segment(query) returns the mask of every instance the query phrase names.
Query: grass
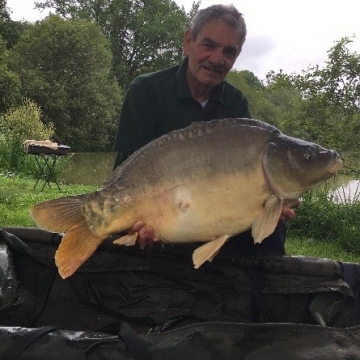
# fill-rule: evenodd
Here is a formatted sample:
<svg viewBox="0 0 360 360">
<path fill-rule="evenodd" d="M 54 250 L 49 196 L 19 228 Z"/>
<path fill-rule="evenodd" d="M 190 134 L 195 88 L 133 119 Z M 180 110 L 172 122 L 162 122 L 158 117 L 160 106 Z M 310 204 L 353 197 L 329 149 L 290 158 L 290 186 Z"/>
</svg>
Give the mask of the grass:
<svg viewBox="0 0 360 360">
<path fill-rule="evenodd" d="M 288 255 L 299 256 L 305 256 L 318 257 L 332 259 L 337 261 L 346 262 L 351 262 L 360 263 L 360 255 L 353 252 L 344 250 L 342 244 L 338 241 L 328 242 L 306 238 L 293 237 L 290 235 L 286 241 L 286 252 Z"/>
<path fill-rule="evenodd" d="M 360 245 L 357 240 L 360 237 L 356 219 L 360 211 L 360 204 L 344 204 L 339 206 L 329 201 L 327 197 L 321 194 L 311 194 L 305 197 L 302 205 L 297 211 L 296 219 L 289 222 L 289 228 L 286 245 L 287 254 L 319 257 L 348 262 L 360 262 Z M 29 214 L 29 210 L 32 205 L 47 200 L 69 195 L 76 195 L 94 191 L 98 187 L 87 185 L 69 185 L 61 184 L 61 191 L 54 185 L 51 190 L 46 186 L 41 192 L 42 184 L 34 189 L 35 180 L 31 178 L 4 173 L 0 174 L 0 228 L 8 226 L 30 227 L 36 226 Z"/>
<path fill-rule="evenodd" d="M 39 184 L 34 190 L 35 180 L 31 178 L 2 173 L 0 176 L 0 227 L 11 226 L 30 227 L 35 225 L 35 223 L 29 215 L 29 210 L 32 205 L 43 201 L 69 195 L 76 195 L 84 193 L 88 193 L 95 190 L 96 186 L 80 185 L 67 185 L 61 184 L 59 191 L 54 183 L 51 185 L 51 189 L 47 186 L 41 191 L 43 183 Z"/>
<path fill-rule="evenodd" d="M 360 243 L 358 240 L 360 237 L 360 225 L 358 218 L 360 211 L 360 194 L 357 190 L 350 201 L 348 197 L 344 196 L 344 187 L 340 186 L 335 193 L 331 190 L 331 182 L 325 186 L 317 188 L 303 195 L 302 202 L 302 206 L 297 210 L 295 219 L 288 223 L 288 237 L 287 252 L 293 255 L 305 255 L 310 256 L 325 257 L 340 261 L 360 262 Z"/>
</svg>

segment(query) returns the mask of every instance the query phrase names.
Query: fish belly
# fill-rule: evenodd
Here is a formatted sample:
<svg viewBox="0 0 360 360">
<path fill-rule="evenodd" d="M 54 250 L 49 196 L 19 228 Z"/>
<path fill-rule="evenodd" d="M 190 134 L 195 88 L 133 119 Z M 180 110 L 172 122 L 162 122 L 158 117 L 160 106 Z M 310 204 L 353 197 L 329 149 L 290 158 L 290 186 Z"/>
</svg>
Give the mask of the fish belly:
<svg viewBox="0 0 360 360">
<path fill-rule="evenodd" d="M 230 176 L 220 176 L 208 180 L 192 182 L 175 186 L 169 186 L 158 196 L 152 199 L 151 211 L 144 214 L 142 221 L 154 228 L 156 234 L 162 241 L 172 243 L 203 242 L 214 240 L 222 235 L 234 235 L 249 229 L 253 221 L 259 214 L 267 198 L 271 195 L 265 184 L 264 176 L 260 173 L 253 176 L 244 176 L 244 174 L 237 174 Z"/>
</svg>

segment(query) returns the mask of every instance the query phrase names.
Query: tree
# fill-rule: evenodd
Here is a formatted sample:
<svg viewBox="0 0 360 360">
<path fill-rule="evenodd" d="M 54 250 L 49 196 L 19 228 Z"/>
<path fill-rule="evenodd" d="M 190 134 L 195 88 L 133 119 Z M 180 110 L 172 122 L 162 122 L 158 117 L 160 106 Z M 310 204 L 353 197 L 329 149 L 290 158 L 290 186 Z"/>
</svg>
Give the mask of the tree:
<svg viewBox="0 0 360 360">
<path fill-rule="evenodd" d="M 52 124 L 45 125 L 41 119 L 41 109 L 35 104 L 28 100 L 24 100 L 22 104 L 18 107 L 10 110 L 3 116 L 0 119 L 0 168 L 23 173 L 25 160 L 25 154 L 23 150 L 23 142 L 28 139 L 45 140 L 50 139 L 54 132 Z"/>
<path fill-rule="evenodd" d="M 297 86 L 302 90 L 305 97 L 321 97 L 325 106 L 330 106 L 343 109 L 344 113 L 351 114 L 360 112 L 360 54 L 350 52 L 348 45 L 354 41 L 350 37 L 345 37 L 335 42 L 335 44 L 328 52 L 328 59 L 323 67 L 316 66 L 308 68 L 307 72 L 301 77 L 297 78 Z"/>
<path fill-rule="evenodd" d="M 9 67 L 19 74 L 23 96 L 32 100 L 41 107 L 45 124 L 53 123 L 55 128 L 54 140 L 60 143 L 68 144 L 75 150 L 99 150 L 108 149 L 112 146 L 121 100 L 121 93 L 115 79 L 111 74 L 111 65 L 112 57 L 109 43 L 96 24 L 81 20 L 63 20 L 58 16 L 52 15 L 46 19 L 31 26 L 22 36 L 11 52 Z"/>
<path fill-rule="evenodd" d="M 6 5 L 6 0 L 0 0 L 0 34 L 5 41 L 7 49 L 10 49 L 18 40 L 21 34 L 25 29 L 28 25 L 28 22 L 16 22 L 11 20 L 11 11 Z"/>
<path fill-rule="evenodd" d="M 267 122 L 276 126 L 278 126 L 281 119 L 280 110 L 268 99 L 265 93 L 265 87 L 261 82 L 252 72 L 245 70 L 239 71 L 233 70 L 228 73 L 227 80 L 244 93 L 247 98 L 249 103 L 249 107 L 253 118 Z"/>
<path fill-rule="evenodd" d="M 310 141 L 314 140 L 311 135 L 308 128 L 307 123 L 302 117 L 303 110 L 302 107 L 304 99 L 301 92 L 295 85 L 293 80 L 294 74 L 289 75 L 281 71 L 278 73 L 271 71 L 266 74 L 266 86 L 264 89 L 263 96 L 271 103 L 275 106 L 278 112 L 278 118 L 277 125 L 284 133 Z"/>
<path fill-rule="evenodd" d="M 350 52 L 348 46 L 352 41 L 348 36 L 338 41 L 328 52 L 328 59 L 322 67 L 318 65 L 310 67 L 301 74 L 287 74 L 270 72 L 267 76 L 267 91 L 283 89 L 289 94 L 293 93 L 293 108 L 284 124 L 286 128 L 290 129 L 293 135 L 317 142 L 325 146 L 333 147 L 340 151 L 359 151 L 360 135 L 360 55 L 355 52 Z"/>
<path fill-rule="evenodd" d="M 134 77 L 142 73 L 159 70 L 179 63 L 183 53 L 182 48 L 184 31 L 189 27 L 191 18 L 200 5 L 194 2 L 191 11 L 188 13 L 171 0 L 73 0 L 69 1 L 57 0 L 47 0 L 42 3 L 35 3 L 38 9 L 54 8 L 57 14 L 69 19 L 85 19 L 97 22 L 110 42 L 113 55 L 113 69 L 120 85 L 126 88 Z"/>
<path fill-rule="evenodd" d="M 9 70 L 6 64 L 8 51 L 7 52 L 5 43 L 0 34 L 0 115 L 6 113 L 11 107 L 15 106 L 20 103 L 21 99 L 20 92 L 20 81 L 18 76 L 13 72 Z"/>
<path fill-rule="evenodd" d="M 10 16 L 8 7 L 7 6 L 7 1 L 5 0 L 0 0 L 0 18 L 2 21 L 6 21 L 10 20 Z"/>
</svg>

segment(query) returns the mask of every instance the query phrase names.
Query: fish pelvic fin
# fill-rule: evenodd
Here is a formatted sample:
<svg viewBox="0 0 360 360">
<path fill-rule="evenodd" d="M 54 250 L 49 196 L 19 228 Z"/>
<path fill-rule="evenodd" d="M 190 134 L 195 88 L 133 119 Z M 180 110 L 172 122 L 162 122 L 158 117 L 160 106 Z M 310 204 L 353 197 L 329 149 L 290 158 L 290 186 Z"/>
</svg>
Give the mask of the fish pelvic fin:
<svg viewBox="0 0 360 360">
<path fill-rule="evenodd" d="M 282 210 L 283 204 L 283 200 L 277 196 L 273 195 L 265 202 L 263 210 L 257 217 L 252 224 L 252 235 L 254 239 L 254 243 L 260 243 L 267 237 L 274 232 L 279 220 Z"/>
<path fill-rule="evenodd" d="M 127 234 L 121 237 L 114 240 L 113 243 L 113 244 L 120 245 L 131 246 L 135 245 L 136 242 L 138 237 L 138 232 L 136 232 L 132 234 Z"/>
<path fill-rule="evenodd" d="M 206 261 L 210 261 L 211 262 L 216 255 L 229 238 L 231 236 L 227 235 L 223 235 L 213 240 L 208 242 L 202 245 L 195 250 L 192 257 L 193 259 L 194 268 L 197 269 Z"/>
<path fill-rule="evenodd" d="M 70 196 L 39 203 L 31 207 L 30 214 L 39 227 L 50 231 L 62 233 L 66 232 L 84 219 L 81 210 L 81 206 L 85 195 L 79 195 L 77 196 Z"/>
<path fill-rule="evenodd" d="M 83 220 L 67 232 L 62 239 L 58 249 L 55 254 L 55 263 L 58 268 L 59 275 L 64 279 L 72 275 L 95 251 L 105 238 L 97 238 L 89 229 L 85 220 Z"/>
</svg>

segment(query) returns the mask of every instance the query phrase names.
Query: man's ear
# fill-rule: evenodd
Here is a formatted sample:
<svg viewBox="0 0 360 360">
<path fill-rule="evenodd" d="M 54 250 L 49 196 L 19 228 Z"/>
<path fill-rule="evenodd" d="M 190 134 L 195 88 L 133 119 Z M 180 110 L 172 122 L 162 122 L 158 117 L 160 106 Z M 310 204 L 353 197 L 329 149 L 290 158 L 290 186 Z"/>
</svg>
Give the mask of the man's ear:
<svg viewBox="0 0 360 360">
<path fill-rule="evenodd" d="M 190 45 L 192 41 L 192 33 L 190 29 L 189 29 L 185 32 L 184 36 L 183 45 L 183 51 L 185 56 L 188 56 L 189 54 L 190 49 Z"/>
</svg>

